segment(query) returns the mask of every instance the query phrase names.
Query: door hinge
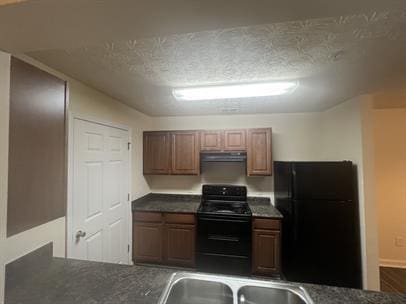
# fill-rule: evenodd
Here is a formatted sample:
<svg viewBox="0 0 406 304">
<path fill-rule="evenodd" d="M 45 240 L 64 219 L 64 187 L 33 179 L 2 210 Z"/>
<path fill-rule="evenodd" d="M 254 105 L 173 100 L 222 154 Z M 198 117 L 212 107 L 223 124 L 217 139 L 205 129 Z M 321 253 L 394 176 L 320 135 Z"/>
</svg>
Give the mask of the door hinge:
<svg viewBox="0 0 406 304">
<path fill-rule="evenodd" d="M 128 254 L 130 251 L 130 245 L 128 243 Z"/>
<path fill-rule="evenodd" d="M 128 142 L 128 150 L 132 149 L 131 148 L 131 144 L 132 143 Z"/>
<path fill-rule="evenodd" d="M 127 198 L 129 202 L 130 200 L 130 193 L 128 193 L 128 198 Z"/>
</svg>

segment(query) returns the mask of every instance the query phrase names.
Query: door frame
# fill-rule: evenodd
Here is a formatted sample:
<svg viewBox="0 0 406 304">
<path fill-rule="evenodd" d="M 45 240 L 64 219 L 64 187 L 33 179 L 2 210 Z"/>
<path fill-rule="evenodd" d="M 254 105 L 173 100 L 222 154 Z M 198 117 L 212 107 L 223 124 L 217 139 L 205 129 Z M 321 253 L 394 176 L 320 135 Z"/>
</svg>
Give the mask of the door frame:
<svg viewBox="0 0 406 304">
<path fill-rule="evenodd" d="M 67 113 L 68 117 L 68 154 L 67 193 L 66 227 L 66 232 L 65 239 L 66 247 L 65 254 L 67 258 L 72 258 L 73 242 L 73 199 L 73 180 L 74 176 L 73 172 L 74 162 L 74 120 L 76 119 L 123 130 L 128 132 L 128 142 L 130 145 L 129 149 L 128 168 L 128 190 L 130 201 L 126 210 L 127 219 L 128 239 L 127 241 L 129 246 L 128 259 L 127 264 L 132 264 L 132 227 L 131 204 L 132 192 L 131 194 L 132 182 L 132 145 L 133 147 L 132 138 L 132 131 L 130 127 L 121 124 L 105 121 L 97 118 L 81 115 L 70 111 Z"/>
</svg>

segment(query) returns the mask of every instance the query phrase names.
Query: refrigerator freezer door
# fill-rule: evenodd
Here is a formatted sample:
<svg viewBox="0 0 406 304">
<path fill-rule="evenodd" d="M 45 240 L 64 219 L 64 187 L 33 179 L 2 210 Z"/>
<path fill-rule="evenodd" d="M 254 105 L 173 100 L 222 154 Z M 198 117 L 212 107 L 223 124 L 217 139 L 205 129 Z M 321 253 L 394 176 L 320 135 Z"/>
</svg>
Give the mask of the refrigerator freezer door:
<svg viewBox="0 0 406 304">
<path fill-rule="evenodd" d="M 354 194 L 354 170 L 351 162 L 298 162 L 292 164 L 292 198 L 298 200 L 341 200 L 346 201 L 353 200 Z"/>
</svg>

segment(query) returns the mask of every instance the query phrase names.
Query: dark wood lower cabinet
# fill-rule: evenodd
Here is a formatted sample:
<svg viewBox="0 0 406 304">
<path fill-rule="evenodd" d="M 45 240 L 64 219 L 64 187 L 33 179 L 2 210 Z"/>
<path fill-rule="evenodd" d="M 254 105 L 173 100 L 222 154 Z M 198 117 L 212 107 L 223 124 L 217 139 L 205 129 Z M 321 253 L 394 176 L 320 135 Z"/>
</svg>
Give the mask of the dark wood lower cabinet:
<svg viewBox="0 0 406 304">
<path fill-rule="evenodd" d="M 135 212 L 133 215 L 133 259 L 135 263 L 151 263 L 195 268 L 196 220 L 194 214 L 185 214 L 150 212 Z M 279 219 L 253 218 L 252 243 L 252 273 L 256 275 L 280 275 L 281 255 L 281 223 Z"/>
<path fill-rule="evenodd" d="M 278 220 L 268 219 L 254 219 L 253 231 L 252 234 L 253 240 L 252 263 L 252 270 L 253 274 L 262 275 L 280 275 L 281 255 L 281 231 L 275 229 L 280 229 L 280 224 Z"/>
<path fill-rule="evenodd" d="M 151 223 L 135 222 L 133 228 L 134 226 L 134 233 L 133 250 L 134 258 L 137 262 L 154 263 L 163 263 L 163 254 L 162 256 L 163 248 L 162 244 L 163 238 L 163 225 L 160 223 Z"/>
<path fill-rule="evenodd" d="M 165 262 L 171 265 L 175 265 L 189 267 L 195 267 L 195 225 L 188 225 L 166 224 L 165 227 L 165 236 L 164 240 L 165 244 Z"/>
<path fill-rule="evenodd" d="M 170 213 L 166 214 L 143 212 L 134 212 L 133 217 L 134 221 L 133 225 L 134 229 L 133 234 L 133 260 L 137 263 L 152 263 L 178 266 L 191 267 L 195 267 L 195 237 L 196 233 L 195 218 L 194 214 L 176 214 Z"/>
</svg>

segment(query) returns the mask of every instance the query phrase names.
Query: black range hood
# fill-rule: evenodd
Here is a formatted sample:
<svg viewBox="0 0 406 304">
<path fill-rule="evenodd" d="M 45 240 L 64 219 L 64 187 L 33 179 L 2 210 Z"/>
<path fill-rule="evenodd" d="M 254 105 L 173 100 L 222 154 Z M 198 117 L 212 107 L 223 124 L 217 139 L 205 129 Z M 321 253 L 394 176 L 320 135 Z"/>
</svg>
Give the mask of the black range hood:
<svg viewBox="0 0 406 304">
<path fill-rule="evenodd" d="M 245 162 L 247 158 L 246 153 L 244 152 L 225 152 L 219 153 L 208 152 L 204 153 L 201 153 L 200 158 L 202 162 Z"/>
</svg>

